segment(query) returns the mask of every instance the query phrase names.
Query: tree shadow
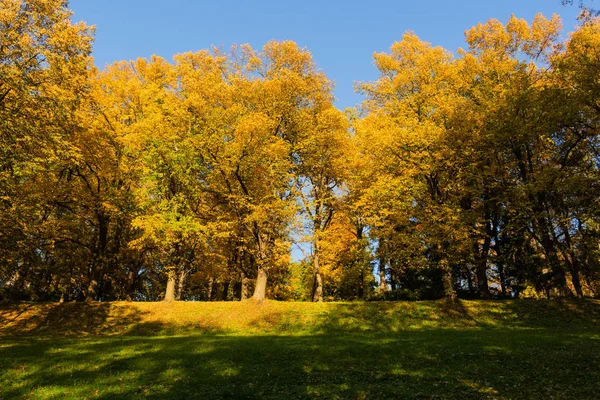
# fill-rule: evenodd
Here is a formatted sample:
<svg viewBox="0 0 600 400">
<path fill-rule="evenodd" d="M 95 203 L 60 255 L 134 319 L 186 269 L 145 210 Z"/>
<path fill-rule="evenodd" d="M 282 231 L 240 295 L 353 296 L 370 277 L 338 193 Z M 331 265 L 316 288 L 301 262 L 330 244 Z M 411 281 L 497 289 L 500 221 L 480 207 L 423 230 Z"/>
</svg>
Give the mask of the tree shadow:
<svg viewBox="0 0 600 400">
<path fill-rule="evenodd" d="M 513 315 L 515 320 L 519 321 L 524 327 L 549 327 L 560 325 L 564 327 L 585 326 L 593 326 L 600 327 L 600 302 L 598 301 L 583 299 L 561 299 L 543 300 L 525 299 L 516 301 L 505 301 L 506 305 L 507 315 Z"/>
<path fill-rule="evenodd" d="M 214 334 L 222 331 L 213 326 L 201 327 L 197 324 L 193 325 L 189 324 L 181 326 L 147 319 L 149 312 L 125 305 L 119 305 L 112 303 L 86 303 L 67 303 L 23 304 L 8 306 L 0 306 L 0 337 L 28 336 L 35 337 L 41 337 L 45 336 L 78 337 L 93 335 L 171 335 L 178 334 L 183 330 Z"/>
<path fill-rule="evenodd" d="M 0 334 L 17 333 L 21 335 L 37 335 L 52 334 L 73 336 L 122 333 L 135 326 L 142 320 L 142 315 L 135 310 L 125 307 L 117 307 L 109 303 L 51 303 L 31 304 L 23 303 L 18 305 L 0 306 Z"/>
<path fill-rule="evenodd" d="M 0 398 L 120 398 L 221 399 L 226 398 L 273 399 L 312 398 L 537 398 L 544 396 L 559 398 L 594 398 L 600 387 L 600 341 L 589 336 L 566 333 L 551 336 L 543 331 L 516 331 L 496 330 L 474 331 L 430 330 L 367 335 L 245 336 L 198 335 L 168 337 L 133 337 L 121 336 L 29 341 L 12 340 L 0 347 L 1 375 Z"/>
<path fill-rule="evenodd" d="M 24 332 L 20 337 L 0 335 L 0 398 L 159 398 L 186 399 L 259 398 L 263 399 L 322 398 L 343 399 L 402 398 L 595 398 L 600 391 L 600 302 L 544 301 L 440 302 L 417 303 L 343 303 L 306 307 L 283 304 L 244 305 L 237 307 L 248 315 L 225 320 L 211 317 L 198 322 L 197 314 L 178 324 L 150 318 L 142 308 L 124 304 L 52 304 L 37 306 L 0 307 L 0 324 L 9 326 L 5 332 Z M 231 311 L 233 306 L 212 305 L 217 310 Z M 234 330 L 232 320 L 244 322 Z"/>
<path fill-rule="evenodd" d="M 422 302 L 383 302 L 375 305 L 371 303 L 343 303 L 335 305 L 314 324 L 314 332 L 325 334 L 339 332 L 396 332 L 405 330 L 470 329 L 530 329 L 565 328 L 600 329 L 600 302 L 589 300 L 514 300 L 492 301 L 481 300 L 461 301 L 447 301 L 441 300 Z"/>
<path fill-rule="evenodd" d="M 529 329 L 563 327 L 600 328 L 600 301 L 576 300 L 506 300 L 502 301 L 449 301 L 358 303 L 301 304 L 272 302 L 262 303 L 197 303 L 193 305 L 184 303 L 171 304 L 155 303 L 143 307 L 138 303 L 59 303 L 7 305 L 0 306 L 0 336 L 25 335 L 72 336 L 130 334 L 138 335 L 213 334 L 237 333 L 246 334 L 326 334 L 384 332 L 389 333 L 408 330 L 449 329 L 493 329 L 500 328 Z"/>
</svg>

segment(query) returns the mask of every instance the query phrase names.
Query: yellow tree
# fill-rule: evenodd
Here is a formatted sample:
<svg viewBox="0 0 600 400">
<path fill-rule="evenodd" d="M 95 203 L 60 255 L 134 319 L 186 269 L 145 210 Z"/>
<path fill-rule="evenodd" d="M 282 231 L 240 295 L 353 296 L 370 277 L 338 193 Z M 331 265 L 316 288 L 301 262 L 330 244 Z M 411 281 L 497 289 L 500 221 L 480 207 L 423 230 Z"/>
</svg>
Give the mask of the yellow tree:
<svg viewBox="0 0 600 400">
<path fill-rule="evenodd" d="M 600 18 L 587 18 L 571 36 L 566 44 L 566 50 L 555 55 L 551 60 L 552 71 L 551 80 L 547 86 L 553 98 L 550 105 L 554 110 L 552 119 L 557 122 L 557 128 L 553 135 L 556 145 L 555 154 L 553 158 L 554 170 L 560 170 L 560 174 L 549 172 L 553 179 L 549 183 L 553 192 L 552 201 L 555 214 L 557 247 L 570 275 L 574 291 L 580 297 L 591 294 L 587 287 L 597 294 L 599 290 L 597 283 L 600 273 L 598 253 L 599 224 L 598 191 L 600 160 L 600 86 L 597 71 L 600 66 Z"/>
<path fill-rule="evenodd" d="M 550 168 L 556 149 L 553 136 L 557 128 L 557 114 L 562 106 L 552 101 L 551 90 L 546 90 L 549 83 L 549 60 L 563 48 L 559 40 L 561 24 L 557 15 L 550 20 L 538 14 L 531 24 L 512 16 L 506 24 L 492 20 L 474 27 L 465 34 L 469 48 L 463 57 L 464 74 L 470 82 L 468 92 L 469 108 L 476 115 L 477 123 L 470 127 L 473 146 L 478 154 L 487 155 L 487 160 L 479 156 L 476 165 L 481 167 L 476 191 L 480 192 L 482 216 L 480 226 L 485 227 L 478 264 L 478 275 L 482 280 L 491 236 L 495 234 L 495 243 L 501 242 L 498 230 L 511 231 L 513 239 L 520 237 L 523 243 L 541 250 L 543 263 L 533 262 L 530 271 L 525 271 L 526 260 L 522 260 L 515 266 L 521 275 L 537 280 L 536 275 L 544 274 L 554 281 L 563 293 L 567 292 L 565 276 L 554 236 L 556 229 L 551 215 L 552 177 L 556 171 Z M 502 214 L 503 228 L 489 217 Z M 498 260 L 505 258 L 499 246 L 495 247 Z M 536 254 L 538 250 L 530 249 L 526 253 Z M 489 212 L 494 209 L 501 212 Z M 503 266 L 497 267 L 502 272 Z"/>
<path fill-rule="evenodd" d="M 198 152 L 209 166 L 208 191 L 214 194 L 215 199 L 224 212 L 219 222 L 223 229 L 238 233 L 240 246 L 251 255 L 257 271 L 253 299 L 260 300 L 265 298 L 269 271 L 283 248 L 289 246 L 286 239 L 295 212 L 294 181 L 294 145 L 315 130 L 315 123 L 343 123 L 342 119 L 324 111 L 331 105 L 330 84 L 322 73 L 318 72 L 309 53 L 292 42 L 269 42 L 258 52 L 246 45 L 234 48 L 231 55 L 218 51 L 183 54 L 176 58 L 177 69 L 194 144 Z"/>
<path fill-rule="evenodd" d="M 57 204 L 65 196 L 58 182 L 65 165 L 78 156 L 77 149 L 72 146 L 71 139 L 77 128 L 77 119 L 74 115 L 86 93 L 92 38 L 92 29 L 82 23 L 74 24 L 63 0 L 1 0 L 0 5 L 0 105 L 0 227 L 0 245 L 4 250 L 0 256 L 3 266 L 10 266 L 9 271 L 3 271 L 2 276 L 15 276 L 19 269 L 33 268 L 42 254 L 48 255 L 53 245 L 52 232 L 45 224 L 56 217 Z M 52 257 L 43 256 L 45 260 L 51 261 Z"/>
<path fill-rule="evenodd" d="M 308 220 L 312 245 L 313 280 L 312 301 L 323 301 L 323 284 L 320 267 L 321 242 L 325 237 L 335 213 L 339 211 L 344 182 L 348 171 L 347 162 L 352 157 L 346 117 L 330 103 L 326 103 L 321 110 L 314 110 L 312 115 L 308 114 L 304 118 L 305 127 L 295 145 L 296 165 L 295 169 L 297 190 L 305 216 Z"/>
<path fill-rule="evenodd" d="M 241 243 L 247 243 L 258 268 L 254 297 L 259 300 L 264 299 L 269 268 L 273 261 L 276 243 L 288 219 L 287 203 L 283 197 L 289 185 L 289 168 L 288 147 L 284 140 L 276 134 L 276 122 L 257 106 L 261 105 L 257 97 L 263 82 L 257 79 L 251 79 L 242 61 L 231 60 L 218 52 L 203 52 L 183 54 L 176 58 L 176 70 L 181 83 L 181 91 L 190 133 L 189 139 L 198 156 L 208 165 L 209 171 L 206 190 L 213 195 L 218 205 L 224 212 L 217 220 L 218 228 L 228 234 L 243 232 Z"/>
<path fill-rule="evenodd" d="M 174 67 L 164 60 L 155 56 L 150 60 L 140 59 L 130 62 L 120 62 L 108 68 L 99 78 L 98 85 L 100 92 L 97 112 L 101 126 L 113 132 L 115 142 L 120 144 L 120 153 L 111 158 L 116 159 L 122 158 L 120 164 L 122 170 L 126 168 L 136 179 L 128 185 L 135 194 L 136 215 L 130 215 L 133 226 L 141 231 L 141 236 L 131 238 L 130 248 L 139 252 L 149 249 L 152 254 L 152 262 L 167 279 L 165 300 L 172 301 L 181 294 L 184 280 L 198 260 L 207 257 L 211 217 L 204 192 L 206 172 L 204 163 L 191 142 L 189 125 L 180 92 L 177 87 L 177 78 Z M 121 183 L 125 180 L 125 176 L 120 176 Z"/>
<path fill-rule="evenodd" d="M 375 180 L 364 193 L 367 197 L 362 201 L 373 204 L 371 217 L 373 226 L 394 227 L 392 220 L 397 220 L 396 227 L 401 230 L 404 225 L 418 224 L 423 227 L 427 240 L 429 259 L 443 271 L 446 295 L 452 296 L 454 292 L 452 274 L 453 254 L 460 254 L 464 231 L 458 220 L 455 198 L 458 182 L 453 150 L 448 144 L 447 137 L 452 117 L 457 105 L 461 103 L 456 63 L 449 52 L 421 41 L 412 33 L 406 33 L 401 41 L 392 45 L 390 54 L 375 54 L 375 62 L 380 72 L 380 77 L 376 82 L 361 84 L 358 89 L 368 97 L 361 107 L 364 117 L 355 123 L 356 134 L 360 150 L 376 169 Z"/>
</svg>

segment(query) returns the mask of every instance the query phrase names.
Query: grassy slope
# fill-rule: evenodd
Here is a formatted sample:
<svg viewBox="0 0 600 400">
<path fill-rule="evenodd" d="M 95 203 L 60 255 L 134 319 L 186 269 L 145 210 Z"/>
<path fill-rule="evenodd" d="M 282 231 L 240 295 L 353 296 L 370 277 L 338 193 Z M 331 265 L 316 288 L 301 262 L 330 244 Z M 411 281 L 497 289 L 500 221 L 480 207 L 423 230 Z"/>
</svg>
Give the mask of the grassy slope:
<svg viewBox="0 0 600 400">
<path fill-rule="evenodd" d="M 187 398 L 514 398 L 552 398 L 595 399 L 600 391 L 600 302 L 509 301 L 505 302 L 462 301 L 458 304 L 431 302 L 370 303 L 186 303 L 132 303 L 16 305 L 0 307 L 0 398 Z"/>
</svg>

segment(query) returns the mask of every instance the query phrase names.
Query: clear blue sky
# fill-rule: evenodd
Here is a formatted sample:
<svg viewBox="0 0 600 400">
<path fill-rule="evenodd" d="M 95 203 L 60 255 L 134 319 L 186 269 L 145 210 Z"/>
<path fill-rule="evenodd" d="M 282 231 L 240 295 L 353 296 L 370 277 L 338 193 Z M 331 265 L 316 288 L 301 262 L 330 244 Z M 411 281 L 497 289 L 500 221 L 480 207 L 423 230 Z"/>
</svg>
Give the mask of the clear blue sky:
<svg viewBox="0 0 600 400">
<path fill-rule="evenodd" d="M 464 31 L 477 23 L 494 17 L 505 23 L 512 13 L 530 21 L 538 11 L 549 17 L 554 13 L 562 15 L 565 32 L 571 31 L 576 24 L 577 6 L 562 7 L 560 0 L 523 0 L 403 1 L 399 0 L 371 1 L 306 0 L 302 1 L 270 0 L 266 1 L 138 0 L 70 0 L 70 8 L 75 12 L 74 21 L 83 20 L 97 27 L 94 54 L 98 67 L 120 60 L 159 55 L 170 60 L 174 54 L 208 48 L 212 45 L 227 48 L 233 44 L 249 43 L 257 49 L 271 39 L 292 40 L 311 51 L 317 64 L 336 84 L 335 92 L 339 107 L 353 106 L 361 101 L 361 96 L 354 93 L 353 85 L 355 81 L 376 80 L 377 72 L 372 63 L 372 52 L 387 51 L 393 42 L 399 40 L 405 31 L 412 30 L 422 39 L 452 51 L 464 45 Z"/>
</svg>

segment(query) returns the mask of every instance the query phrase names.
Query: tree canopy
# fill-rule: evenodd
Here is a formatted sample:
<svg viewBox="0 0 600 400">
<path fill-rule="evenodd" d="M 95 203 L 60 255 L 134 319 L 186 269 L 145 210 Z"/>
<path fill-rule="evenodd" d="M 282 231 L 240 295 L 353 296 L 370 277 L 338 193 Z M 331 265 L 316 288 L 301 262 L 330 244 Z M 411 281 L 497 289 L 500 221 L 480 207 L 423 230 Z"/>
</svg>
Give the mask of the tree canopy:
<svg viewBox="0 0 600 400">
<path fill-rule="evenodd" d="M 505 24 L 493 19 L 465 31 L 467 47 L 454 53 L 421 40 L 414 32 L 407 32 L 385 52 L 373 54 L 378 79 L 356 84 L 365 101 L 353 110 L 339 110 L 335 105 L 333 82 L 316 65 L 309 51 L 290 41 L 270 41 L 258 50 L 248 45 L 178 54 L 171 61 L 158 57 L 118 62 L 99 72 L 91 59 L 94 29 L 73 21 L 64 0 L 0 0 L 0 299 L 55 300 L 223 300 L 272 298 L 286 300 L 363 299 L 404 299 L 472 297 L 600 297 L 600 20 L 588 13 L 565 41 L 560 38 L 561 18 L 538 15 L 530 22 L 512 16 Z M 304 250 L 304 259 L 291 260 L 294 245 Z"/>
</svg>

